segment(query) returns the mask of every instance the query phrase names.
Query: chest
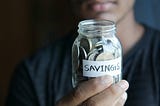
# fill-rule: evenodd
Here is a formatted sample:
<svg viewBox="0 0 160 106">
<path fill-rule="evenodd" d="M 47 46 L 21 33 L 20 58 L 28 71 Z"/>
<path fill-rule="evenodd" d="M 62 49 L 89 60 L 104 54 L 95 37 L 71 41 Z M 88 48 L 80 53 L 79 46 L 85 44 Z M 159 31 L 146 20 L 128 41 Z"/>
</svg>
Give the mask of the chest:
<svg viewBox="0 0 160 106">
<path fill-rule="evenodd" d="M 154 66 L 152 62 L 143 61 L 139 60 L 139 61 L 131 63 L 131 64 L 128 63 L 126 67 L 124 65 L 124 70 L 125 72 L 123 78 L 129 81 L 130 86 L 127 92 L 128 94 L 128 98 L 125 106 L 159 106 L 159 78 L 158 69 L 154 68 L 153 66 Z"/>
</svg>

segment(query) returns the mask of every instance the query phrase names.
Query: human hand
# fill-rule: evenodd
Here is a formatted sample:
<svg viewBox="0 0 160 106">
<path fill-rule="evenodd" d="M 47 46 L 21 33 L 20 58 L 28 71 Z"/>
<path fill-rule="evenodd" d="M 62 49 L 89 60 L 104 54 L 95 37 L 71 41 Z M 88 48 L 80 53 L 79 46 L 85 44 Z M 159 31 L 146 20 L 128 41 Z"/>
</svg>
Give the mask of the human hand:
<svg viewBox="0 0 160 106">
<path fill-rule="evenodd" d="M 127 94 L 125 91 L 128 89 L 129 85 L 127 81 L 123 80 L 115 84 L 111 84 L 113 83 L 113 78 L 109 76 L 102 76 L 104 77 L 99 77 L 92 79 L 91 79 L 80 84 L 69 94 L 64 97 L 58 101 L 56 106 L 91 106 L 123 106 L 127 98 Z"/>
</svg>

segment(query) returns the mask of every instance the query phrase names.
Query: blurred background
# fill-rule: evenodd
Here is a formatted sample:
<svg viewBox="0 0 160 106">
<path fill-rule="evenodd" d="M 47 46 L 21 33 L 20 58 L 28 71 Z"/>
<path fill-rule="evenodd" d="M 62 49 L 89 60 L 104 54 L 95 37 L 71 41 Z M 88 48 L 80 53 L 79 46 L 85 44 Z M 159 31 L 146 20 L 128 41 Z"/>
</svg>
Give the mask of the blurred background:
<svg viewBox="0 0 160 106">
<path fill-rule="evenodd" d="M 0 3 L 0 106 L 3 106 L 7 93 L 9 82 L 12 74 L 14 70 L 14 68 L 19 61 L 35 52 L 37 48 L 39 48 L 58 38 L 63 36 L 72 29 L 72 28 L 76 22 L 76 20 L 72 13 L 70 11 L 68 0 L 5 0 L 1 0 Z M 135 8 L 136 14 L 136 18 L 139 22 L 144 23 L 155 28 L 160 30 L 160 8 L 158 4 L 160 4 L 160 0 L 137 0 L 136 3 Z"/>
</svg>

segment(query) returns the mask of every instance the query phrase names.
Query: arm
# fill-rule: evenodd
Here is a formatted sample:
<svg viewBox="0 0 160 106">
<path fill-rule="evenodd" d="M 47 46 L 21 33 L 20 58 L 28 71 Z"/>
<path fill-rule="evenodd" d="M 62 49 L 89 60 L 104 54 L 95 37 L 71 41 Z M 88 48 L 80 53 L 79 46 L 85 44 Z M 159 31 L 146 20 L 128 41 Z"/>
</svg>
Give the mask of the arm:
<svg viewBox="0 0 160 106">
<path fill-rule="evenodd" d="M 11 81 L 9 89 L 9 93 L 6 101 L 6 106 L 39 106 L 38 101 L 36 97 L 36 92 L 34 90 L 33 83 L 28 72 L 28 67 L 23 63 L 21 63 L 16 69 L 11 80 Z"/>
</svg>

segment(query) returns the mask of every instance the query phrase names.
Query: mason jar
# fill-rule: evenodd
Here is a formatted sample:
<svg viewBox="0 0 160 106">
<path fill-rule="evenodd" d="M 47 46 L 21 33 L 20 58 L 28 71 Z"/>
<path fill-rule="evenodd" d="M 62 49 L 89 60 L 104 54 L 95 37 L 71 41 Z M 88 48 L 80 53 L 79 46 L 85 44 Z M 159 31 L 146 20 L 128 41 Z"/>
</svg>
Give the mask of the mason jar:
<svg viewBox="0 0 160 106">
<path fill-rule="evenodd" d="M 72 47 L 72 81 L 73 87 L 77 86 L 77 84 L 82 83 L 80 82 L 86 81 L 92 78 L 108 75 L 112 76 L 114 80 L 114 84 L 121 80 L 122 76 L 121 74 L 122 66 L 122 48 L 121 44 L 116 35 L 116 27 L 114 22 L 107 20 L 85 20 L 80 22 L 79 21 L 78 30 L 78 34 L 79 34 L 75 40 Z"/>
</svg>

